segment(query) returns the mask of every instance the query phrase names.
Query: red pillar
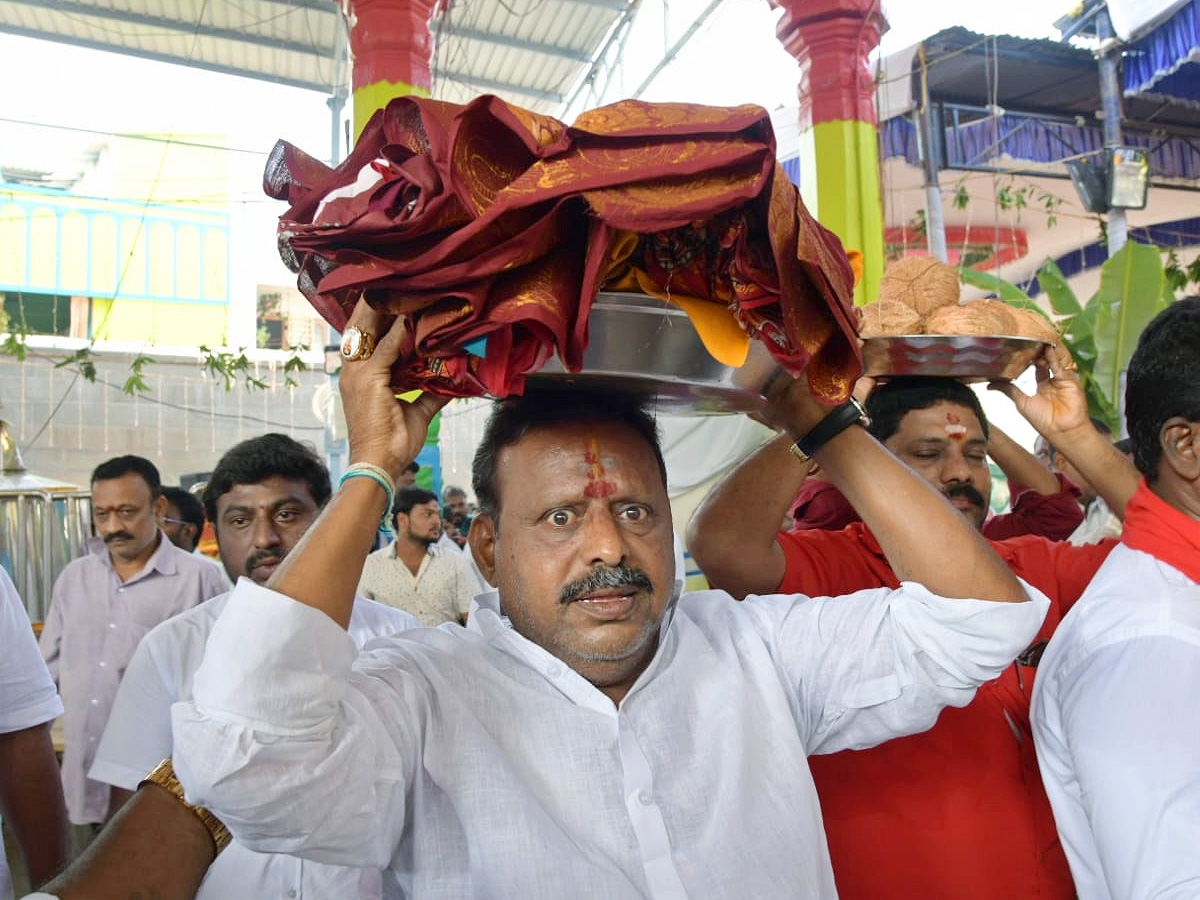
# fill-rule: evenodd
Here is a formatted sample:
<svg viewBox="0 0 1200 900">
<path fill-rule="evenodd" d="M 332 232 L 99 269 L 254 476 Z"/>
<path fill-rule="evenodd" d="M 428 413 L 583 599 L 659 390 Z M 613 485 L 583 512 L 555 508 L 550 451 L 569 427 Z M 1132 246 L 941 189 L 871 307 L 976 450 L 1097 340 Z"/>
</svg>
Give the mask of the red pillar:
<svg viewBox="0 0 1200 900">
<path fill-rule="evenodd" d="M 394 97 L 408 95 L 430 96 L 432 83 L 431 64 L 434 47 L 428 23 L 440 4 L 440 0 L 352 0 L 350 7 L 350 44 L 353 61 L 352 82 L 355 134 L 359 133 L 371 115 Z"/>
<path fill-rule="evenodd" d="M 800 107 L 800 124 L 802 131 L 822 121 L 851 120 L 877 124 L 874 102 L 874 83 L 868 63 L 869 54 L 878 46 L 884 21 L 877 0 L 769 0 L 771 6 L 785 10 L 777 27 L 777 35 L 785 48 L 800 64 L 801 73 L 798 91 Z"/>
<path fill-rule="evenodd" d="M 878 45 L 884 22 L 877 0 L 768 0 L 773 6 L 785 10 L 776 30 L 779 40 L 800 65 L 798 92 L 801 141 L 801 186 L 806 203 L 824 225 L 834 231 L 847 247 L 863 251 L 864 272 L 855 293 L 858 303 L 874 298 L 883 267 L 883 224 L 873 78 L 867 58 Z"/>
</svg>

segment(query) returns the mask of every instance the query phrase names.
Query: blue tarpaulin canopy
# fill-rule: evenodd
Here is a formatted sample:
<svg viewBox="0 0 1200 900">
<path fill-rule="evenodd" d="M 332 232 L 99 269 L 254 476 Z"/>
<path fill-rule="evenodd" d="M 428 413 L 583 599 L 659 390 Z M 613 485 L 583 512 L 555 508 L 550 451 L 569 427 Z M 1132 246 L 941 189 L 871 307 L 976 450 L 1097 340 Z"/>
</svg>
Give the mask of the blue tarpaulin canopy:
<svg viewBox="0 0 1200 900">
<path fill-rule="evenodd" d="M 1200 106 L 1200 0 L 1191 0 L 1151 32 L 1137 40 L 1126 49 L 1124 56 L 1124 90 L 1127 95 L 1143 95 L 1148 93 Z"/>
<path fill-rule="evenodd" d="M 1098 69 L 1091 51 L 1056 41 L 1027 39 L 1004 35 L 983 35 L 952 27 L 925 39 L 928 87 L 940 139 L 935 150 L 940 168 L 967 170 L 992 165 L 1002 159 L 1048 164 L 1098 153 L 1104 146 Z M 1200 0 L 1191 0 L 1174 10 L 1160 2 L 1144 15 L 1159 14 L 1158 24 L 1128 45 L 1124 61 L 1127 85 L 1134 69 L 1144 72 L 1138 84 L 1150 83 L 1153 88 L 1126 96 L 1123 112 L 1124 144 L 1146 149 L 1153 179 L 1200 180 L 1200 49 Z M 915 166 L 921 162 L 916 130 L 909 111 L 916 108 L 920 90 L 921 62 L 910 49 L 884 60 L 883 71 L 894 92 L 913 98 L 907 104 L 893 100 L 881 112 L 881 157 L 903 157 Z"/>
</svg>

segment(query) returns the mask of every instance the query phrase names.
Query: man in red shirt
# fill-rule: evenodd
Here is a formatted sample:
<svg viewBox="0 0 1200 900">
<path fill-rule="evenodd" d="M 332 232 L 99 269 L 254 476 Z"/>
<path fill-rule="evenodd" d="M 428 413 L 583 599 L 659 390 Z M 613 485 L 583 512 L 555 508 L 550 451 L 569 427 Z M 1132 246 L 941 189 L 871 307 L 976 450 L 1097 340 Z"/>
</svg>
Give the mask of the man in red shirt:
<svg viewBox="0 0 1200 900">
<path fill-rule="evenodd" d="M 1067 540 L 1084 520 L 1082 485 L 1077 484 L 1078 474 L 1068 481 L 1060 471 L 1053 471 L 1042 465 L 1037 456 L 1026 450 L 993 424 L 988 424 L 987 454 L 1007 477 L 1011 493 L 1011 511 L 988 517 L 981 528 L 982 534 L 992 540 L 1000 540 L 1025 534 L 1035 534 L 1055 540 Z M 790 511 L 789 531 L 813 529 L 838 530 L 862 519 L 837 488 L 817 475 L 812 475 L 803 484 Z"/>
<path fill-rule="evenodd" d="M 869 749 L 810 758 L 840 895 L 844 900 L 1008 900 L 1031 897 L 1074 898 L 1074 890 L 1036 765 L 1029 722 L 1032 680 L 1040 648 L 1113 546 L 1112 541 L 1080 548 L 1030 535 L 991 542 L 1015 573 L 1046 593 L 1053 603 L 1038 642 L 998 679 L 981 687 L 968 707 L 946 709 L 932 730 Z M 689 525 L 688 547 L 712 584 L 739 596 L 794 591 L 827 597 L 858 589 L 898 583 L 872 534 L 860 521 L 840 531 L 776 532 L 777 525 L 805 478 L 810 466 L 798 462 L 789 445 L 804 435 L 782 435 L 750 457 L 707 497 Z M 990 491 L 987 421 L 972 390 L 951 379 L 897 379 L 878 389 L 868 401 L 872 432 L 979 527 L 985 519 Z M 1029 398 L 1008 384 L 1000 386 L 1031 424 L 1067 454 L 1118 510 L 1137 485 L 1136 471 L 1090 427 L 1082 388 L 1053 347 L 1039 361 L 1039 393 Z M 864 696 L 864 706 L 884 699 Z M 759 512 L 748 522 L 746 510 Z"/>
</svg>

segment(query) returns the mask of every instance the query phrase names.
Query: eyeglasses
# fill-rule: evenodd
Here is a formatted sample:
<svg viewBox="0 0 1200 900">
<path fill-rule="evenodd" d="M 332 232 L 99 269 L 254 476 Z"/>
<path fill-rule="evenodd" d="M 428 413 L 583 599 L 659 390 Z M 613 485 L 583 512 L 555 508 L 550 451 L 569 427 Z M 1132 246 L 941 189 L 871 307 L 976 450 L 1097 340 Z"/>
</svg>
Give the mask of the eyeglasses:
<svg viewBox="0 0 1200 900">
<path fill-rule="evenodd" d="M 93 520 L 98 523 L 106 522 L 110 515 L 115 515 L 121 522 L 130 523 L 143 513 L 144 508 L 140 507 L 123 506 L 114 509 L 104 508 L 94 508 L 92 514 Z"/>
<path fill-rule="evenodd" d="M 184 526 L 191 524 L 190 522 L 183 520 L 164 516 L 162 520 L 165 523 L 169 523 Z"/>
</svg>

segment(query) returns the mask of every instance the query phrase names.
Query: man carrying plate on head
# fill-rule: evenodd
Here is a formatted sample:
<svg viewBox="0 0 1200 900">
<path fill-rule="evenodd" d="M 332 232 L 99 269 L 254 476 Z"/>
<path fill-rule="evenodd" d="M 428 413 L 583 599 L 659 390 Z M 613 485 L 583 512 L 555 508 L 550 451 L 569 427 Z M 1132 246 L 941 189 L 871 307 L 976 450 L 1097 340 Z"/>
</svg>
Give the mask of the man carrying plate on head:
<svg viewBox="0 0 1200 900">
<path fill-rule="evenodd" d="M 417 630 L 378 642 L 358 656 L 344 631 L 358 577 L 394 480 L 422 446 L 430 419 L 445 402 L 426 394 L 410 404 L 395 399 L 388 373 L 408 339 L 403 318 L 392 325 L 365 303 L 358 304 L 348 329 L 379 337 L 374 352 L 347 360 L 341 378 L 353 465 L 326 510 L 265 587 L 241 582 L 210 639 L 191 702 L 174 707 L 178 771 L 190 800 L 207 806 L 250 846 L 343 864 L 391 866 L 408 896 L 553 898 L 837 896 L 806 758 L 927 728 L 946 704 L 962 705 L 1034 637 L 1046 610 L 1046 599 L 1020 582 L 965 519 L 869 436 L 850 407 L 819 404 L 804 381 L 781 378 L 771 385 L 763 418 L 795 436 L 822 434 L 813 456 L 860 510 L 905 584 L 821 601 L 798 595 L 737 603 L 720 591 L 678 595 L 664 467 L 653 422 L 634 397 L 579 389 L 538 390 L 498 403 L 474 461 L 474 490 L 480 504 L 471 545 L 494 591 L 477 598 L 467 625 Z M 915 517 L 942 535 L 938 547 L 908 526 Z"/>
<path fill-rule="evenodd" d="M 1036 661 L 1050 634 L 1116 543 L 1112 540 L 1080 548 L 1029 534 L 990 543 L 1015 573 L 1051 597 L 1051 609 L 1037 640 L 963 709 L 945 709 L 932 730 L 869 749 L 811 757 L 810 763 L 820 798 L 836 881 L 842 899 L 905 900 L 912 897 L 983 900 L 1037 896 L 1072 899 L 1074 890 L 1037 769 L 1029 723 L 1029 707 Z M 894 570 L 867 517 L 839 531 L 777 531 L 779 522 L 810 470 L 805 442 L 783 434 L 749 457 L 706 497 L 688 527 L 688 549 L 711 583 L 737 596 L 800 592 L 819 597 L 900 584 L 904 576 Z M 990 491 L 988 424 L 974 391 L 952 378 L 912 377 L 889 380 L 872 392 L 865 403 L 872 434 L 918 475 L 936 488 L 975 530 L 984 523 Z M 1083 391 L 1063 352 L 1050 345 L 1038 360 L 1038 393 L 1027 397 L 1009 382 L 995 383 L 1035 427 L 1072 460 L 1116 509 L 1122 509 L 1138 484 L 1135 470 L 1091 427 Z M 905 529 L 935 551 L 946 568 L 961 570 L 963 562 L 941 544 L 941 528 L 916 514 L 905 516 Z"/>
</svg>

